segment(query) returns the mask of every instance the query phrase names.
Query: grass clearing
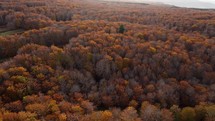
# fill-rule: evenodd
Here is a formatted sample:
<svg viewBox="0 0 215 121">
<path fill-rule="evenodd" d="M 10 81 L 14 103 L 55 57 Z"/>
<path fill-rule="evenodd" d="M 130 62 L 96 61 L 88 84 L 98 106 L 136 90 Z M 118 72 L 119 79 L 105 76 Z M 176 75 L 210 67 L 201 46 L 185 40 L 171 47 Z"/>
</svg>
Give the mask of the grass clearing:
<svg viewBox="0 0 215 121">
<path fill-rule="evenodd" d="M 17 30 L 13 30 L 0 33 L 0 36 L 5 36 L 9 35 L 18 34 L 24 32 L 24 30 L 22 29 L 15 29 Z"/>
</svg>

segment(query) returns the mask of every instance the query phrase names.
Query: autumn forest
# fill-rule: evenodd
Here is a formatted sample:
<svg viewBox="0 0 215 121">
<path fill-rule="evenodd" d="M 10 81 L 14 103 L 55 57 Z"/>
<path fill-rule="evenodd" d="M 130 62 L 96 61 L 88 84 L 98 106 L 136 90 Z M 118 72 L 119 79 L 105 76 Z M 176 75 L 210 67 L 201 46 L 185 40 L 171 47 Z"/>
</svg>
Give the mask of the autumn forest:
<svg viewBox="0 0 215 121">
<path fill-rule="evenodd" d="M 211 9 L 202 9 L 182 8 L 169 5 L 137 3 L 112 2 L 97 0 L 0 0 L 0 121 L 215 121 L 215 10 Z"/>
</svg>

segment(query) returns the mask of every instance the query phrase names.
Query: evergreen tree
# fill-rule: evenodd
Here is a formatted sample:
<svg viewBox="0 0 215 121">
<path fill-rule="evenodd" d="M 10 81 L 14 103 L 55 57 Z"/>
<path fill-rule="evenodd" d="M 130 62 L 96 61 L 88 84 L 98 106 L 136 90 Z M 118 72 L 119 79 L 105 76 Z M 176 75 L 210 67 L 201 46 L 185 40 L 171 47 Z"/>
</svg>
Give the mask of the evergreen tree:
<svg viewBox="0 0 215 121">
<path fill-rule="evenodd" d="M 125 29 L 124 25 L 120 25 L 119 29 L 119 33 L 122 33 L 123 34 L 125 30 Z"/>
</svg>

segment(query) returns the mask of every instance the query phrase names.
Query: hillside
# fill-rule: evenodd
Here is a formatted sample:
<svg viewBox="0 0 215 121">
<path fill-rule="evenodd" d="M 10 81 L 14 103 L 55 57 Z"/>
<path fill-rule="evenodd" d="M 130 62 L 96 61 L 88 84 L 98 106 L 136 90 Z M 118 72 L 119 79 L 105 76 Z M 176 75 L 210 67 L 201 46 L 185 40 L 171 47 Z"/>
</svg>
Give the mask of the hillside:
<svg viewBox="0 0 215 121">
<path fill-rule="evenodd" d="M 215 11 L 208 9 L 193 9 L 164 5 L 117 2 L 94 0 L 0 0 L 0 120 L 7 121 L 125 121 L 215 121 Z"/>
</svg>

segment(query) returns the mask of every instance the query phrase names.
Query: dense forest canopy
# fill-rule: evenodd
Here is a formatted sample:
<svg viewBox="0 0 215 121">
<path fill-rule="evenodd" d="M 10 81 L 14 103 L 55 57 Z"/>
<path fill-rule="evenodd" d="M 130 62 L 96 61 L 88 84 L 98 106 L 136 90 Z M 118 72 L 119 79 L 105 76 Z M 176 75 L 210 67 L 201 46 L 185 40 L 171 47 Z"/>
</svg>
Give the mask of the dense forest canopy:
<svg viewBox="0 0 215 121">
<path fill-rule="evenodd" d="M 215 10 L 208 10 L 181 8 L 173 6 L 132 3 L 109 2 L 105 1 L 87 0 L 0 0 L 0 120 L 7 121 L 110 121 L 215 121 Z"/>
</svg>

